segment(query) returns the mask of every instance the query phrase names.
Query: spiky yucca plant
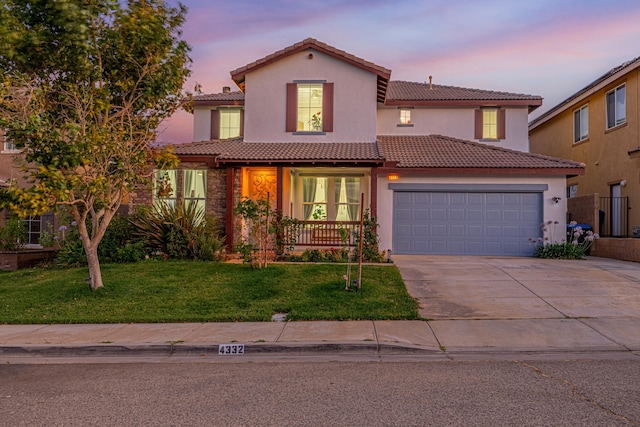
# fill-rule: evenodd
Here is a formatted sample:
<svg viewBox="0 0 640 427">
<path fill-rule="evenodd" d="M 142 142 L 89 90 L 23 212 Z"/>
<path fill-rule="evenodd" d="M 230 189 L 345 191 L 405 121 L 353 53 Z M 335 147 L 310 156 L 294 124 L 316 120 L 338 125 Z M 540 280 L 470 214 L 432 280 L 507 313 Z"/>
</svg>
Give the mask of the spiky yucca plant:
<svg viewBox="0 0 640 427">
<path fill-rule="evenodd" d="M 136 233 L 141 237 L 145 238 L 151 250 L 162 254 L 167 257 L 174 258 L 200 258 L 203 251 L 199 246 L 203 240 L 203 236 L 210 236 L 204 240 L 214 242 L 218 250 L 221 245 L 211 226 L 211 221 L 207 219 L 203 209 L 198 207 L 194 202 L 171 204 L 162 202 L 157 204 L 152 208 L 138 215 L 133 221 L 136 228 Z"/>
</svg>

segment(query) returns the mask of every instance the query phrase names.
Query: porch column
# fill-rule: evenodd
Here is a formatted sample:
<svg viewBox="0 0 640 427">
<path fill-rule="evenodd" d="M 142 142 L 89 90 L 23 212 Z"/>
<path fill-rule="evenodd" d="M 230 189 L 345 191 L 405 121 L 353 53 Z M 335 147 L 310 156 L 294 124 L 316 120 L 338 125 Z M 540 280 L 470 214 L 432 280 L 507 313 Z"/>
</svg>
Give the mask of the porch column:
<svg viewBox="0 0 640 427">
<path fill-rule="evenodd" d="M 283 182 L 283 166 L 277 166 L 276 171 L 276 211 L 281 214 L 283 213 L 283 187 L 284 189 Z"/>
<path fill-rule="evenodd" d="M 225 242 L 228 252 L 232 253 L 234 250 L 234 198 L 235 174 L 233 166 L 227 167 L 226 186 L 226 198 L 225 221 Z"/>
<path fill-rule="evenodd" d="M 371 169 L 370 198 L 370 211 L 371 217 L 377 217 L 377 180 L 378 172 L 377 167 L 372 167 Z"/>
</svg>

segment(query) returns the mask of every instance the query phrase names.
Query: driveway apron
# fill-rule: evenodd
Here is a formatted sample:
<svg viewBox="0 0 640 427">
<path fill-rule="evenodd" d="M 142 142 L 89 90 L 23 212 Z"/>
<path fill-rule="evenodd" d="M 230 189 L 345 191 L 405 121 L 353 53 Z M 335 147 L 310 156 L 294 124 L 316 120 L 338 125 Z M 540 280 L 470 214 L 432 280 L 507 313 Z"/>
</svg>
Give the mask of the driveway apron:
<svg viewBox="0 0 640 427">
<path fill-rule="evenodd" d="M 559 347 L 585 349 L 622 347 L 634 351 L 640 350 L 640 264 L 595 257 L 585 260 L 547 260 L 534 258 L 425 256 L 417 255 L 395 255 L 394 260 L 400 271 L 409 292 L 418 302 L 420 316 L 429 320 L 429 324 L 441 344 L 448 348 L 463 347 L 538 348 Z"/>
</svg>

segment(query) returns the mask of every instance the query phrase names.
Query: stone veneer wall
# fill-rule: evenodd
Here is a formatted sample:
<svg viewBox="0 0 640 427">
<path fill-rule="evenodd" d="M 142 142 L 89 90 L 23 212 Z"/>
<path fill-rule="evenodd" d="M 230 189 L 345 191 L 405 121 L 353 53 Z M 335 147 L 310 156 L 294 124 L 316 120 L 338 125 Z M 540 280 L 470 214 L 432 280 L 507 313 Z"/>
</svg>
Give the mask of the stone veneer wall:
<svg viewBox="0 0 640 427">
<path fill-rule="evenodd" d="M 206 213 L 215 218 L 217 227 L 223 235 L 225 230 L 226 196 L 226 169 L 211 169 L 204 163 L 181 163 L 178 167 L 177 184 L 177 195 L 178 202 L 182 202 L 183 198 L 183 189 L 184 177 L 182 171 L 186 169 L 202 169 L 207 171 L 207 176 Z M 128 209 L 129 214 L 135 213 L 138 206 L 151 206 L 153 201 L 153 185 L 151 183 L 144 185 L 138 185 L 130 194 Z"/>
<path fill-rule="evenodd" d="M 594 233 L 599 233 L 599 196 L 598 192 L 593 194 L 571 198 L 567 200 L 568 221 L 575 221 L 580 224 L 587 224 L 591 226 Z"/>
</svg>

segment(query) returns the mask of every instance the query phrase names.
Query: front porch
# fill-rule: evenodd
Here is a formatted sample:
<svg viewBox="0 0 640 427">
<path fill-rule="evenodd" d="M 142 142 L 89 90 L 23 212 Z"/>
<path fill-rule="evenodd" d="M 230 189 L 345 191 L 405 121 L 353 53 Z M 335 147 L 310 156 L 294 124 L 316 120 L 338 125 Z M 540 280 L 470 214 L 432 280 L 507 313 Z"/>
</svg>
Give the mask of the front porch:
<svg viewBox="0 0 640 427">
<path fill-rule="evenodd" d="M 368 209 L 374 214 L 375 204 L 375 168 L 365 167 L 316 167 L 308 166 L 286 167 L 282 166 L 270 167 L 247 166 L 227 169 L 227 182 L 234 182 L 233 188 L 227 188 L 226 245 L 230 252 L 234 252 L 234 246 L 242 235 L 247 236 L 240 219 L 234 213 L 235 206 L 241 201 L 247 199 L 269 201 L 271 216 L 277 215 L 297 221 L 295 236 L 284 236 L 287 242 L 294 241 L 295 251 L 310 248 L 354 246 L 356 239 L 353 232 L 358 230 L 361 212 Z"/>
</svg>

